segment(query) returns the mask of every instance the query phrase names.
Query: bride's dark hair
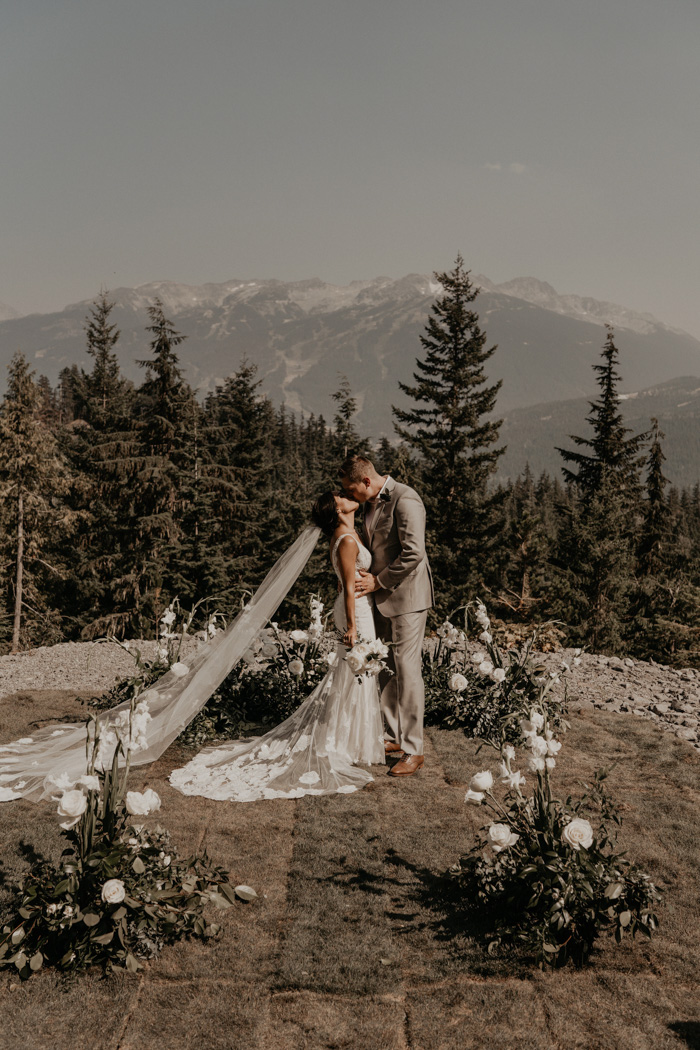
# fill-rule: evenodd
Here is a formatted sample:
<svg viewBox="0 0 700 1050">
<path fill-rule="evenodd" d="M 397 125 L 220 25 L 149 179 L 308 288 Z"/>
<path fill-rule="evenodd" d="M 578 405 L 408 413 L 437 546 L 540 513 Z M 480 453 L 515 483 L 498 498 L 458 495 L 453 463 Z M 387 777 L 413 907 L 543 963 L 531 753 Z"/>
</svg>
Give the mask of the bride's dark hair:
<svg viewBox="0 0 700 1050">
<path fill-rule="evenodd" d="M 330 537 L 338 526 L 340 522 L 335 501 L 335 493 L 327 491 L 320 496 L 313 505 L 311 513 L 312 520 L 326 535 Z"/>
</svg>

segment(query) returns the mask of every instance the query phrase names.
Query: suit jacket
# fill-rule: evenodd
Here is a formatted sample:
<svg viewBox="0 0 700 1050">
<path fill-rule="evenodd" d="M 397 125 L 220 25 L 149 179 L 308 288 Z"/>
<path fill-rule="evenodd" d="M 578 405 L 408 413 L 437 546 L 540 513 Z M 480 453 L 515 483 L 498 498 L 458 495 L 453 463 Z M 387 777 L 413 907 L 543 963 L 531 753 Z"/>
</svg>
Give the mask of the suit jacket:
<svg viewBox="0 0 700 1050">
<path fill-rule="evenodd" d="M 425 508 L 419 495 L 412 488 L 388 478 L 382 498 L 377 502 L 370 535 L 364 527 L 364 538 L 372 554 L 372 571 L 377 577 L 382 589 L 374 593 L 376 607 L 386 617 L 425 610 L 433 606 L 434 598 L 432 577 L 425 549 Z"/>
</svg>

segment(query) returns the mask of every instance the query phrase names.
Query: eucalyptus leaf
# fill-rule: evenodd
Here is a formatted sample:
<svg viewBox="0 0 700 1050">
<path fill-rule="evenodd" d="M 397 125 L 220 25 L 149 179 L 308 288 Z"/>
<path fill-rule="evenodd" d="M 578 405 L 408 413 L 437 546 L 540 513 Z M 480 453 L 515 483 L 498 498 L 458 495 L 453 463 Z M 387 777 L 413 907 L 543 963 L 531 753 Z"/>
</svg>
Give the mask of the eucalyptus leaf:
<svg viewBox="0 0 700 1050">
<path fill-rule="evenodd" d="M 145 865 L 142 859 L 138 856 L 133 860 L 132 868 L 135 873 L 139 875 L 144 873 L 146 869 Z"/>
<path fill-rule="evenodd" d="M 250 901 L 254 899 L 258 896 L 255 890 L 252 887 L 242 884 L 235 887 L 234 890 L 235 894 L 243 901 Z"/>
<path fill-rule="evenodd" d="M 33 971 L 37 971 L 41 968 L 43 964 L 44 958 L 41 951 L 37 951 L 32 957 L 29 962 L 30 969 Z"/>
<path fill-rule="evenodd" d="M 89 927 L 93 927 L 99 924 L 101 917 L 99 914 L 93 913 L 86 913 L 83 917 L 83 923 Z"/>
</svg>

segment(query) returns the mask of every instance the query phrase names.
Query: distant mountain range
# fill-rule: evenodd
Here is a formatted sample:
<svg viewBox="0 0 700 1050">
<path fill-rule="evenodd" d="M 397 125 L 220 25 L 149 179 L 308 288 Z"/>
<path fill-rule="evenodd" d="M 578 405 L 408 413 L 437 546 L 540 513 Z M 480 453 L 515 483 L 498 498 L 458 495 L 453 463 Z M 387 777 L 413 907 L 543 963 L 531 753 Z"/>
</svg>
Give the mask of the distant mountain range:
<svg viewBox="0 0 700 1050">
<path fill-rule="evenodd" d="M 109 292 L 116 304 L 112 317 L 122 331 L 119 347 L 124 374 L 138 381 L 144 374 L 134 362 L 148 356 L 147 307 L 158 295 L 168 315 L 187 339 L 177 350 L 189 381 L 203 393 L 237 369 L 243 357 L 257 365 L 264 392 L 295 411 L 333 416 L 332 392 L 337 389 L 340 375 L 347 375 L 358 402 L 357 427 L 375 438 L 393 434 L 390 406 L 407 404 L 396 382 L 410 382 L 417 358 L 423 354 L 419 339 L 439 287 L 430 276 L 412 274 L 398 280 L 381 277 L 340 287 L 316 279 L 287 283 L 275 280 L 238 280 L 192 287 L 167 281 Z M 607 322 L 615 326 L 624 390 L 645 393 L 680 376 L 700 375 L 700 341 L 647 315 L 589 298 L 559 294 L 550 285 L 533 278 L 521 278 L 499 285 L 480 275 L 473 280 L 482 290 L 474 305 L 491 344 L 499 344 L 487 367 L 490 381 L 504 379 L 496 410 L 515 434 L 528 422 L 530 434 L 536 416 L 516 414 L 525 409 L 558 416 L 541 407 L 567 400 L 573 423 L 579 409 L 570 400 L 595 395 L 593 364 L 598 362 Z M 76 362 L 87 368 L 83 325 L 90 303 L 85 300 L 56 313 L 8 317 L 0 311 L 0 366 L 6 365 L 15 351 L 22 350 L 35 368 L 55 382 L 61 369 Z"/>
</svg>

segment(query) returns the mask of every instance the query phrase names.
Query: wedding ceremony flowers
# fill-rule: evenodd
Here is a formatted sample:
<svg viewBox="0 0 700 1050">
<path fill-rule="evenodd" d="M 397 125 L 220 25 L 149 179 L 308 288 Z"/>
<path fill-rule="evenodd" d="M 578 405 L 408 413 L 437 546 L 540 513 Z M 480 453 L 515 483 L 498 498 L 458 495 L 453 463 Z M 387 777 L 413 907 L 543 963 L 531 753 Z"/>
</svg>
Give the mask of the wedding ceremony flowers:
<svg viewBox="0 0 700 1050">
<path fill-rule="evenodd" d="M 474 919 L 479 935 L 490 952 L 520 950 L 532 954 L 539 967 L 561 967 L 569 961 L 581 967 L 588 959 L 598 937 L 606 932 L 619 942 L 625 933 L 651 935 L 659 923 L 655 911 L 661 897 L 649 876 L 617 850 L 615 826 L 621 825 L 619 810 L 605 789 L 605 772 L 596 773 L 594 784 L 578 799 L 560 800 L 553 794 L 551 776 L 562 746 L 553 734 L 555 708 L 550 699 L 553 681 L 550 677 L 542 682 L 536 704 L 511 713 L 507 721 L 518 724 L 518 744 L 527 752 L 526 766 L 534 776 L 532 792 L 525 794 L 527 779 L 514 765 L 517 755 L 516 746 L 508 741 L 507 726 L 487 741 L 499 754 L 498 779 L 505 790 L 503 798 L 496 797 L 496 776 L 487 768 L 473 775 L 464 802 L 487 808 L 494 819 L 480 831 L 477 842 L 449 872 L 459 885 L 463 910 Z"/>
<path fill-rule="evenodd" d="M 9 969 L 23 980 L 45 967 L 52 967 L 72 976 L 94 965 L 107 972 L 140 970 L 144 960 L 155 956 L 165 945 L 185 937 L 211 938 L 220 933 L 220 926 L 205 915 L 208 908 L 231 908 L 237 899 L 247 899 L 230 886 L 226 871 L 212 867 L 205 853 L 181 860 L 166 829 L 147 826 L 140 821 L 160 809 L 161 801 L 155 790 L 126 791 L 132 744 L 139 737 L 133 726 L 141 702 L 134 696 L 126 724 L 116 738 L 109 766 L 100 765 L 101 726 L 93 719 L 87 772 L 72 783 L 67 773 L 53 779 L 57 816 L 67 843 L 58 865 L 39 857 L 18 888 L 13 914 L 0 933 L 0 969 Z"/>
<path fill-rule="evenodd" d="M 545 674 L 536 650 L 541 633 L 548 628 L 548 624 L 538 625 L 520 648 L 504 651 L 494 640 L 491 621 L 484 603 L 477 599 L 454 612 L 436 631 L 437 644 L 425 646 L 423 657 L 423 674 L 426 690 L 426 719 L 429 724 L 461 727 L 467 735 L 489 740 L 499 739 L 503 729 L 509 740 L 515 740 L 519 733 L 517 723 L 510 717 L 513 713 L 533 704 L 538 696 Z M 551 705 L 552 720 L 556 727 L 563 722 L 566 705 L 566 687 L 563 699 Z M 464 612 L 465 631 L 458 631 L 451 622 L 457 614 Z M 478 648 L 470 653 L 468 642 L 470 632 L 477 637 Z M 560 669 L 551 680 L 555 684 L 561 680 L 565 672 Z"/>
</svg>

